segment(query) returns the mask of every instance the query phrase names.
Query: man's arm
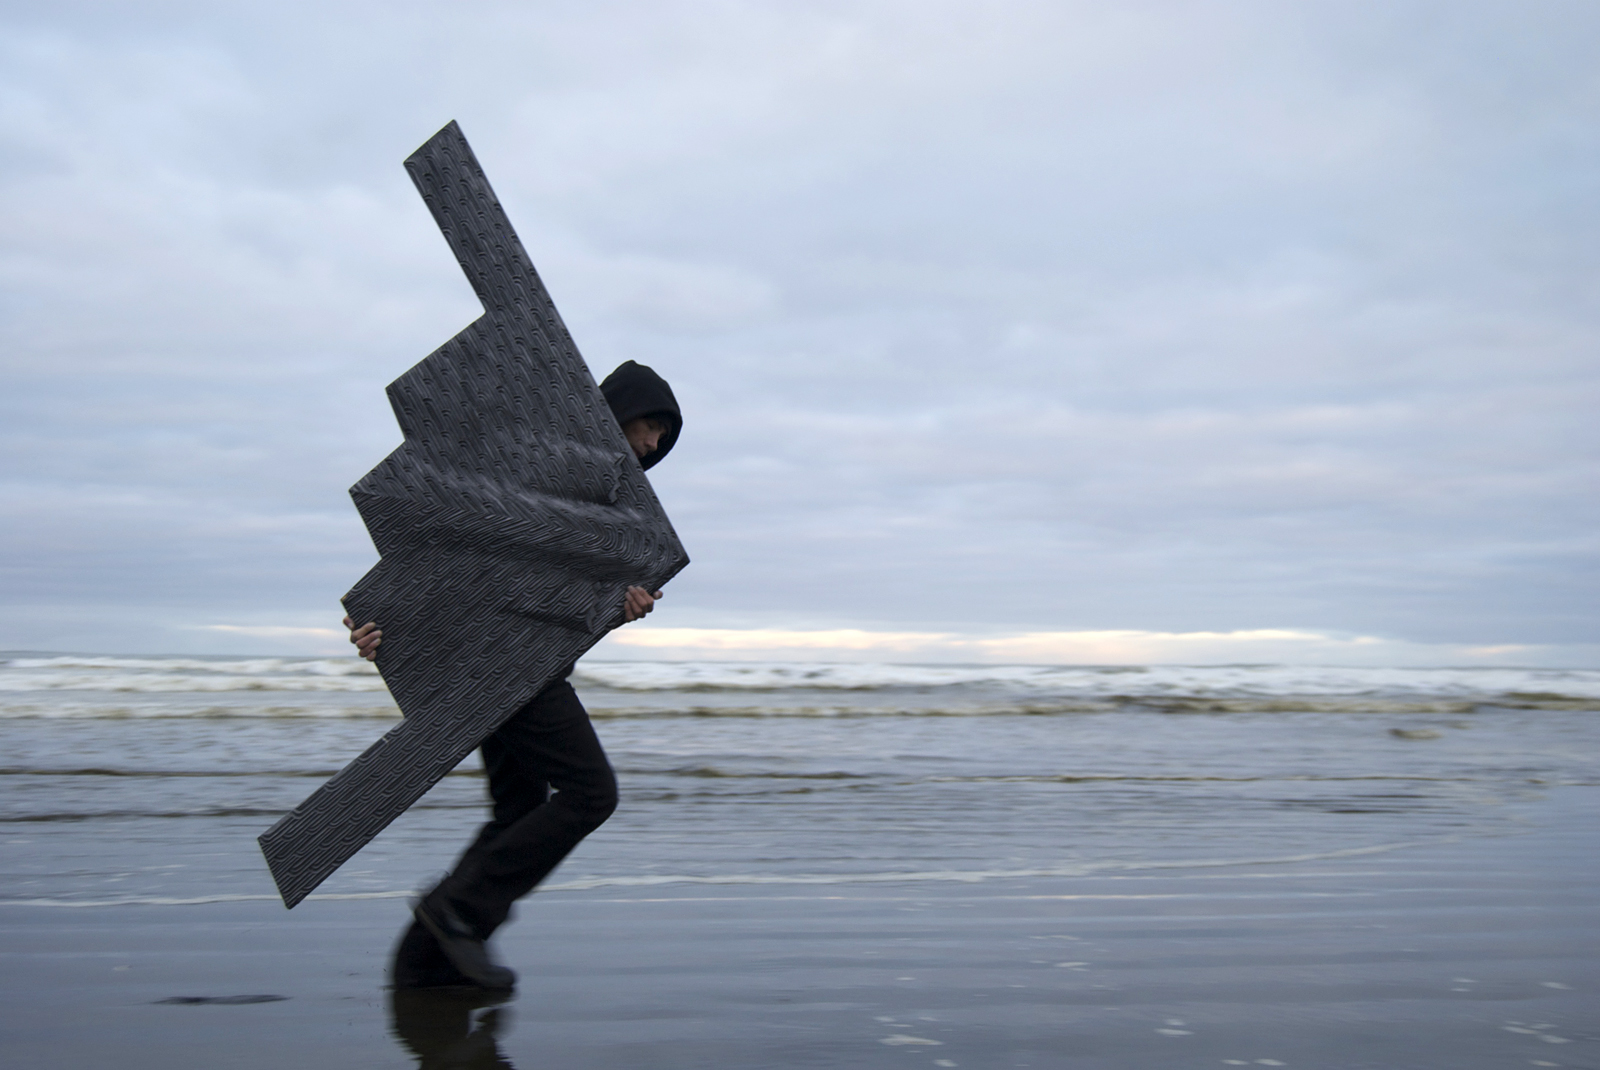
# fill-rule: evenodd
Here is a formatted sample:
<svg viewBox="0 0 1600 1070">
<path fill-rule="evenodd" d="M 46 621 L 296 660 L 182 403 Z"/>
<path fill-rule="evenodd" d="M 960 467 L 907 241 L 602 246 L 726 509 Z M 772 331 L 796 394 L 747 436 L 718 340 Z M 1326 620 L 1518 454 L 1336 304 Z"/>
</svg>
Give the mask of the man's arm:
<svg viewBox="0 0 1600 1070">
<path fill-rule="evenodd" d="M 358 656 L 370 661 L 375 661 L 383 634 L 374 621 L 356 627 L 351 617 L 347 616 L 342 621 L 350 631 L 350 642 L 357 646 Z M 624 603 L 624 623 L 629 623 L 642 618 L 653 610 L 655 602 L 663 597 L 661 589 L 652 593 L 639 586 L 629 586 Z"/>
</svg>

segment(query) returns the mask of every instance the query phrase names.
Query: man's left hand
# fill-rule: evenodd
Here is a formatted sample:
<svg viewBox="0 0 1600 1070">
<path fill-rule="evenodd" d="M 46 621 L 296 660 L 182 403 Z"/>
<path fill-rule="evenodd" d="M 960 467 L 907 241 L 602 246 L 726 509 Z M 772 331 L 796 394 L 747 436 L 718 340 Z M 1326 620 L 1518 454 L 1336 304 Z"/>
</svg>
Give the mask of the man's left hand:
<svg viewBox="0 0 1600 1070">
<path fill-rule="evenodd" d="M 642 618 L 653 610 L 655 601 L 663 597 L 663 592 L 659 590 L 652 593 L 639 586 L 630 586 L 627 591 L 624 606 L 624 623 L 629 623 Z"/>
</svg>

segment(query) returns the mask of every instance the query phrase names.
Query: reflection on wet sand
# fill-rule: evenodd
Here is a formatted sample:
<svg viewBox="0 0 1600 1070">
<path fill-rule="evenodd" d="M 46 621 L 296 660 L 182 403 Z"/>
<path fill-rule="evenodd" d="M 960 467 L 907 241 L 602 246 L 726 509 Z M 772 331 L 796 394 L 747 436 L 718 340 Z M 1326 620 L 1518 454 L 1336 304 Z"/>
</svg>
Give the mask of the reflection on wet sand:
<svg viewBox="0 0 1600 1070">
<path fill-rule="evenodd" d="M 510 1014 L 499 1007 L 511 998 L 511 993 L 469 988 L 419 989 L 391 989 L 391 1031 L 404 1047 L 417 1057 L 419 1070 L 515 1070 L 499 1048 L 498 1035 L 510 1027 Z"/>
</svg>

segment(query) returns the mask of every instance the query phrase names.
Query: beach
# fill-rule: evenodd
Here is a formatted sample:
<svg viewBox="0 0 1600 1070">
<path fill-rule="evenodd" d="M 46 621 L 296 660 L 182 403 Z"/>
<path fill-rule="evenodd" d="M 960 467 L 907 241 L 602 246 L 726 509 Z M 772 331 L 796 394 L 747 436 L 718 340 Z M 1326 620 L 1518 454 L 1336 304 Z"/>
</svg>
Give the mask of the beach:
<svg viewBox="0 0 1600 1070">
<path fill-rule="evenodd" d="M 458 995 L 390 997 L 383 972 L 412 893 L 442 872 L 482 818 L 483 781 L 472 759 L 291 913 L 276 900 L 253 837 L 393 723 L 381 680 L 353 659 L 155 659 L 12 654 L 0 671 L 0 852 L 4 1051 L 16 1066 L 562 1066 L 1575 1067 L 1600 1065 L 1600 908 L 1593 893 L 1600 850 L 1600 673 L 1520 670 L 1344 670 L 1280 667 L 1098 669 L 593 663 L 575 677 L 620 775 L 623 808 L 529 900 L 495 943 L 523 979 L 502 1007 Z"/>
</svg>

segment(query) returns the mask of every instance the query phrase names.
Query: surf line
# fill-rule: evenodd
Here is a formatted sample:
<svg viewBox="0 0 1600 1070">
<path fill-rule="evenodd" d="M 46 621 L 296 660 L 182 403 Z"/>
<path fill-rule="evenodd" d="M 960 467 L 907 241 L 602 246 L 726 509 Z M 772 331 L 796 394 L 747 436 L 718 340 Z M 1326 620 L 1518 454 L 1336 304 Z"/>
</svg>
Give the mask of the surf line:
<svg viewBox="0 0 1600 1070">
<path fill-rule="evenodd" d="M 1222 859 L 1156 862 L 1103 862 L 1051 868 L 963 871 L 948 870 L 842 874 L 793 874 L 659 875 L 588 878 L 550 884 L 535 894 L 608 888 L 644 888 L 674 885 L 801 886 L 897 883 L 982 883 L 986 881 L 1046 877 L 1085 877 L 1108 873 L 1224 868 L 1287 864 L 1364 856 L 1456 841 L 1461 837 L 1451 836 L 1434 840 L 1405 842 L 1265 858 Z M 0 907 L 13 906 L 56 908 L 103 908 L 127 906 L 189 906 L 222 903 L 278 900 L 279 896 L 267 894 L 221 894 L 195 897 L 136 896 L 116 899 L 69 900 L 45 898 L 0 899 Z M 336 901 L 403 899 L 416 896 L 414 889 L 342 893 L 313 893 L 307 900 Z"/>
</svg>

